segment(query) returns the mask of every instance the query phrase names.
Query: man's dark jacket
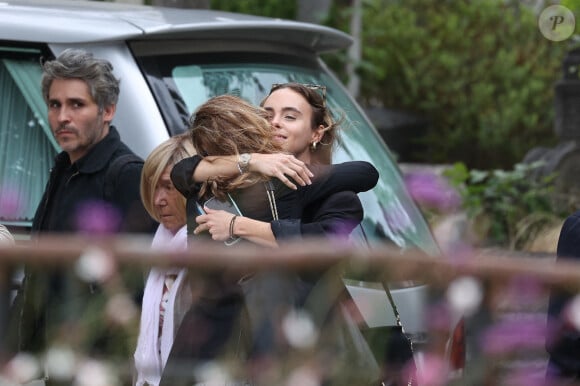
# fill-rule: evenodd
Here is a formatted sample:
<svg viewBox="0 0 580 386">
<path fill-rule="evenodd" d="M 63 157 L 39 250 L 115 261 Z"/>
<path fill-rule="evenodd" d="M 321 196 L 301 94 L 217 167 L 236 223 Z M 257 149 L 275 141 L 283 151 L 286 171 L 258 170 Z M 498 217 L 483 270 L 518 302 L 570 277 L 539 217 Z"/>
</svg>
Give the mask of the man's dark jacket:
<svg viewBox="0 0 580 386">
<path fill-rule="evenodd" d="M 72 165 L 66 151 L 57 155 L 44 193 L 36 212 L 32 227 L 33 240 L 50 233 L 60 234 L 91 230 L 90 221 L 111 221 L 109 232 L 151 232 L 155 225 L 141 203 L 139 194 L 142 162 L 125 163 L 114 176 L 107 174 L 111 163 L 119 157 L 133 152 L 121 140 L 117 130 L 111 126 L 109 134 Z M 51 270 L 45 267 L 38 268 L 26 267 L 24 281 L 12 307 L 7 341 L 10 350 L 35 352 L 45 349 L 47 334 L 53 337 L 65 333 L 69 322 L 71 327 L 79 320 L 97 318 L 94 323 L 99 324 L 97 313 L 103 316 L 106 299 L 94 285 L 80 282 L 70 267 Z M 105 196 L 106 178 L 114 178 L 110 198 Z M 99 337 L 89 343 L 102 347 L 110 345 Z M 134 281 L 132 291 L 141 292 L 143 284 Z M 82 216 L 83 210 L 93 214 Z"/>
<path fill-rule="evenodd" d="M 105 182 L 108 169 L 112 162 L 120 156 L 133 153 L 121 140 L 117 130 L 111 126 L 109 134 L 92 148 L 87 154 L 72 165 L 66 151 L 57 155 L 44 193 L 36 212 L 32 227 L 33 235 L 40 233 L 52 233 L 75 232 L 79 230 L 78 217 L 79 209 L 83 209 L 87 204 L 107 202 L 111 204 L 120 216 L 121 222 L 114 231 L 141 232 L 151 232 L 151 222 L 142 205 L 139 192 L 142 163 L 128 163 L 121 168 L 115 179 L 111 197 L 105 197 Z"/>
<path fill-rule="evenodd" d="M 567 304 L 578 294 L 560 289 L 556 289 L 551 292 L 548 310 L 548 337 L 546 345 L 549 357 L 547 376 L 550 378 L 554 377 L 566 379 L 580 379 L 580 332 L 569 323 L 564 316 Z M 571 259 L 580 262 L 580 210 L 568 217 L 564 223 L 560 234 L 557 249 L 557 260 Z"/>
</svg>

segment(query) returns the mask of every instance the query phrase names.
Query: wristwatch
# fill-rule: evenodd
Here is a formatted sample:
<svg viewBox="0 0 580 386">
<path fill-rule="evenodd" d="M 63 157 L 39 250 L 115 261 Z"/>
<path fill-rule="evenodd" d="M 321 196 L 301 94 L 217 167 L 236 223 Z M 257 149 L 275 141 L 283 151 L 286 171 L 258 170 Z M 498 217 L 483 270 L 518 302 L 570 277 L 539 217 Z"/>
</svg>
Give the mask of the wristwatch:
<svg viewBox="0 0 580 386">
<path fill-rule="evenodd" d="M 247 172 L 249 167 L 249 163 L 251 159 L 251 154 L 247 153 L 243 153 L 239 155 L 237 165 L 241 175 L 242 174 L 246 172 Z"/>
</svg>

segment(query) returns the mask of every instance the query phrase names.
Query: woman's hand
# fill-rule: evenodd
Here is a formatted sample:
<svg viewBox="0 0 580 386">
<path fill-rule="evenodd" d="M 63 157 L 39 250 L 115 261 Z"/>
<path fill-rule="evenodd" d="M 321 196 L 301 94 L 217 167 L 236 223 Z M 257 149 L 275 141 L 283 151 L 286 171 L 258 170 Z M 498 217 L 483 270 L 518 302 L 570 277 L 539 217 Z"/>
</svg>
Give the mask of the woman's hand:
<svg viewBox="0 0 580 386">
<path fill-rule="evenodd" d="M 205 231 L 209 231 L 213 240 L 222 241 L 226 241 L 230 239 L 230 231 L 229 226 L 233 216 L 233 214 L 223 210 L 215 210 L 205 207 L 204 208 L 206 214 L 197 216 L 195 221 L 199 224 L 194 230 L 194 234 L 198 234 Z"/>
<path fill-rule="evenodd" d="M 271 224 L 268 222 L 259 221 L 242 216 L 238 216 L 234 224 L 234 234 L 258 245 L 270 247 L 277 247 L 278 245 L 271 228 Z M 233 215 L 227 211 L 210 209 L 205 207 L 206 214 L 197 216 L 195 221 L 199 224 L 194 230 L 194 235 L 207 231 L 211 234 L 213 240 L 222 241 L 226 241 L 230 240 L 230 225 Z"/>
<path fill-rule="evenodd" d="M 311 185 L 311 177 L 314 176 L 305 163 L 299 160 L 295 156 L 289 154 L 279 153 L 269 154 L 253 153 L 249 165 L 249 170 L 263 174 L 271 177 L 275 177 L 292 189 L 297 189 L 295 182 L 302 186 Z"/>
</svg>

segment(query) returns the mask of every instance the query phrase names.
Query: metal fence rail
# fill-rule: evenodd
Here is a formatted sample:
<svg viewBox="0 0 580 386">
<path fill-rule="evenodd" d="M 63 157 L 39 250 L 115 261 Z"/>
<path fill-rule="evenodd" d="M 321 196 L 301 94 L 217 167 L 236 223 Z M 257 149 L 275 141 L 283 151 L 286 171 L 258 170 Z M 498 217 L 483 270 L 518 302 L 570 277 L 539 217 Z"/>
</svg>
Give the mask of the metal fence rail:
<svg viewBox="0 0 580 386">
<path fill-rule="evenodd" d="M 288 243 L 276 250 L 249 244 L 242 244 L 230 248 L 211 241 L 196 241 L 187 252 L 155 251 L 150 249 L 150 239 L 141 237 L 76 237 L 54 236 L 44 238 L 36 242 L 21 242 L 14 246 L 0 245 L 0 264 L 4 267 L 26 264 L 43 265 L 65 265 L 74 263 L 90 248 L 99 248 L 121 264 L 135 264 L 141 266 L 165 266 L 180 265 L 202 270 L 212 270 L 227 266 L 241 266 L 253 269 L 278 267 L 306 270 L 342 263 L 371 267 L 388 279 L 405 280 L 423 279 L 433 284 L 444 284 L 457 276 L 470 275 L 484 279 L 503 279 L 523 275 L 532 277 L 547 285 L 580 287 L 580 265 L 569 261 L 554 264 L 554 260 L 531 257 L 515 257 L 510 253 L 474 250 L 461 259 L 440 256 L 434 257 L 413 249 L 404 251 L 389 244 L 377 244 L 367 248 L 322 239 Z"/>
<path fill-rule="evenodd" d="M 521 364 L 527 362 L 537 366 L 535 376 L 540 377 L 543 370 L 536 364 L 544 360 L 543 343 L 545 336 L 534 336 L 536 346 L 522 349 L 516 345 L 507 351 L 490 351 L 482 342 L 484 335 L 493 340 L 493 330 L 510 318 L 529 318 L 531 314 L 536 321 L 543 320 L 548 290 L 557 287 L 580 292 L 580 265 L 572 261 L 562 261 L 556 264 L 553 257 L 515 257 L 509 253 L 474 250 L 457 257 L 439 256 L 433 257 L 416 250 L 403 251 L 389 244 L 376 244 L 368 248 L 325 240 L 308 240 L 297 243 L 289 243 L 277 249 L 271 249 L 249 244 L 238 244 L 234 248 L 210 241 L 195 241 L 187 252 L 153 251 L 150 247 L 150 239 L 141 237 L 59 237 L 43 237 L 36 242 L 22 241 L 13 246 L 0 246 L 0 286 L 2 293 L 0 330 L 4 329 L 10 296 L 12 273 L 24 264 L 43 269 L 78 267 L 83 264 L 91 268 L 90 259 L 98 259 L 111 263 L 113 267 L 128 267 L 142 273 L 152 266 L 184 266 L 201 276 L 219 272 L 225 268 L 249 272 L 276 269 L 305 272 L 322 270 L 337 266 L 365 280 L 393 283 L 423 282 L 427 284 L 431 295 L 426 306 L 431 310 L 444 304 L 449 308 L 451 287 L 458 287 L 468 292 L 469 286 L 459 286 L 467 278 L 479 285 L 481 301 L 475 309 L 469 309 L 470 305 L 465 305 L 467 325 L 472 347 L 468 349 L 468 364 L 459 379 L 448 378 L 447 384 L 516 384 L 514 372 L 531 372 Z M 423 349 L 426 354 L 421 369 L 432 365 L 429 358 L 446 358 L 448 347 L 436 336 L 450 333 L 434 322 L 434 314 L 429 314 L 430 340 Z M 129 363 L 118 367 L 119 377 L 127 383 Z M 528 296 L 532 287 L 536 289 L 534 301 L 527 303 L 516 296 Z M 3 365 L 10 364 L 7 358 L 3 358 Z M 528 284 L 519 287 L 523 281 Z"/>
</svg>

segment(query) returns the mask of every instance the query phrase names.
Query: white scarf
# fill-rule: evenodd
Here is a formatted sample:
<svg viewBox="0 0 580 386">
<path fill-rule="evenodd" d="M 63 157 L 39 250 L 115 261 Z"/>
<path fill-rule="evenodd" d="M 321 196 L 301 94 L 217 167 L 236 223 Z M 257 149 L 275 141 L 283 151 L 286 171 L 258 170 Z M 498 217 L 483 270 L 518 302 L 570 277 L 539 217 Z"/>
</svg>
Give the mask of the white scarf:
<svg viewBox="0 0 580 386">
<path fill-rule="evenodd" d="M 136 386 L 140 386 L 145 384 L 158 386 L 161 375 L 171 349 L 177 327 L 181 321 L 183 314 L 176 312 L 176 308 L 183 307 L 183 302 L 191 302 L 191 294 L 186 280 L 187 272 L 186 268 L 178 269 L 165 269 L 153 267 L 148 276 L 144 292 L 139 335 L 134 356 L 137 375 Z M 152 242 L 152 249 L 158 249 L 179 251 L 187 249 L 187 227 L 183 226 L 175 235 L 160 223 Z M 169 292 L 169 298 L 166 308 L 162 329 L 161 340 L 159 344 L 159 336 L 160 304 L 164 288 L 165 276 L 171 273 L 176 273 L 177 277 Z"/>
</svg>

